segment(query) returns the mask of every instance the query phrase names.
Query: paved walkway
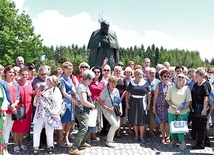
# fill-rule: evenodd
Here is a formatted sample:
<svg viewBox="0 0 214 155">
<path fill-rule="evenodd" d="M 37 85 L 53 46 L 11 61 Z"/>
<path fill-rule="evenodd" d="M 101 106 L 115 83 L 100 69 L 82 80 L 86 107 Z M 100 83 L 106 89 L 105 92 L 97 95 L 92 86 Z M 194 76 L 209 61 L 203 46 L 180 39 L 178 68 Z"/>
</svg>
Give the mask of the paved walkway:
<svg viewBox="0 0 214 155">
<path fill-rule="evenodd" d="M 81 152 L 82 152 L 86 155 L 191 155 L 189 154 L 196 155 L 213 155 L 214 153 L 214 130 L 213 128 L 210 132 L 210 133 L 211 147 L 206 147 L 205 149 L 201 150 L 193 150 L 190 148 L 194 145 L 194 141 L 188 141 L 187 139 L 187 149 L 185 150 L 179 150 L 178 147 L 179 145 L 174 146 L 166 145 L 160 143 L 160 139 L 157 135 L 154 137 L 150 137 L 146 138 L 146 144 L 136 143 L 133 140 L 134 137 L 127 134 L 121 134 L 121 138 L 119 139 L 115 138 L 114 140 L 117 144 L 117 148 L 110 148 L 105 146 L 105 143 L 104 136 L 99 136 L 101 140 L 97 142 L 93 142 L 91 143 L 92 147 L 90 148 L 82 149 Z M 62 148 L 55 145 L 55 154 L 58 155 L 64 155 L 69 154 L 69 148 Z M 25 140 L 25 144 L 30 148 L 26 151 L 22 151 L 16 155 L 29 155 L 31 150 L 32 150 L 32 139 L 29 141 Z M 39 155 L 43 155 L 47 154 L 46 147 L 47 146 L 43 146 L 41 147 Z M 17 154 L 13 152 L 13 143 L 9 143 L 9 152 L 12 154 Z M 14 141 L 11 138 L 10 141 Z"/>
</svg>

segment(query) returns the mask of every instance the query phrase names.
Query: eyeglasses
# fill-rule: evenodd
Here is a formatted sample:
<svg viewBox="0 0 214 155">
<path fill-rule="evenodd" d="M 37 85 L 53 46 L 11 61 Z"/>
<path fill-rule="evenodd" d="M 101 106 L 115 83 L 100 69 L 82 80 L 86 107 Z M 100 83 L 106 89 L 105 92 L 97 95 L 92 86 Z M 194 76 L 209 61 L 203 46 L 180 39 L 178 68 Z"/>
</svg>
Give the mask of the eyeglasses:
<svg viewBox="0 0 214 155">
<path fill-rule="evenodd" d="M 87 66 L 82 66 L 79 68 L 90 68 Z"/>
<path fill-rule="evenodd" d="M 105 69 L 102 71 L 109 72 L 111 70 Z"/>
<path fill-rule="evenodd" d="M 207 72 L 211 74 L 214 72 Z"/>
<path fill-rule="evenodd" d="M 99 71 L 94 71 L 95 74 L 99 74 L 101 72 Z"/>
<path fill-rule="evenodd" d="M 167 78 L 171 77 L 169 76 L 163 75 L 165 76 L 162 77 Z"/>
<path fill-rule="evenodd" d="M 178 76 L 178 78 L 180 78 L 184 79 L 184 77 L 182 76 Z"/>
<path fill-rule="evenodd" d="M 123 67 L 124 66 L 120 64 L 117 66 L 119 66 Z"/>
</svg>

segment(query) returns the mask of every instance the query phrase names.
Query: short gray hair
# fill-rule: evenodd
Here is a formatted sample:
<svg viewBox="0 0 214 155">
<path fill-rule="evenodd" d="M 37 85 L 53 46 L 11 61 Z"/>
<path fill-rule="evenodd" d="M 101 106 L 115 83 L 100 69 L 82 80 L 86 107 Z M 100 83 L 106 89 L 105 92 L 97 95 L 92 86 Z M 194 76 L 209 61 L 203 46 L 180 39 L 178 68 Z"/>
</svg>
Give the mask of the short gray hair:
<svg viewBox="0 0 214 155">
<path fill-rule="evenodd" d="M 45 71 L 49 71 L 48 67 L 45 65 L 41 66 L 40 66 L 38 70 L 38 72 L 45 70 Z"/>
<path fill-rule="evenodd" d="M 95 76 L 94 72 L 90 70 L 85 70 L 82 74 L 83 80 L 90 80 L 94 78 Z"/>
</svg>

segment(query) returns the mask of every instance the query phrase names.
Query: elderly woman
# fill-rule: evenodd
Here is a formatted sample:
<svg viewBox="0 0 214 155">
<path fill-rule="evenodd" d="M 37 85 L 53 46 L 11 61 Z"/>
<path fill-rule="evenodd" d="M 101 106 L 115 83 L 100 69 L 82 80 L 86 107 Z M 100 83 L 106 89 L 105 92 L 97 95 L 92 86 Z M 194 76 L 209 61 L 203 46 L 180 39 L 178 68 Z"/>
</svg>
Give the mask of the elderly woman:
<svg viewBox="0 0 214 155">
<path fill-rule="evenodd" d="M 181 73 L 177 75 L 176 80 L 176 84 L 169 88 L 165 99 L 169 105 L 168 114 L 168 122 L 169 124 L 173 121 L 187 120 L 187 119 L 189 115 L 189 110 L 190 112 L 189 105 L 192 100 L 191 95 L 191 93 L 189 87 L 185 85 L 186 83 L 186 76 L 183 74 Z M 181 143 L 182 144 L 178 147 L 183 150 L 186 149 L 186 145 L 185 140 L 184 133 L 179 133 L 178 135 L 178 139 Z M 170 136 L 172 141 L 171 144 L 176 144 L 176 134 L 172 134 L 171 132 Z"/>
<path fill-rule="evenodd" d="M 108 82 L 108 80 L 109 76 L 110 78 L 111 72 L 111 67 L 109 65 L 105 65 L 102 70 L 102 79 L 105 83 L 106 86 Z"/>
<path fill-rule="evenodd" d="M 159 79 L 155 78 L 156 69 L 152 67 L 153 68 L 150 68 L 149 72 L 148 70 L 149 73 L 147 81 L 150 87 L 151 93 L 151 103 L 153 103 L 154 92 L 156 88 L 157 84 L 161 81 Z M 153 104 L 150 104 L 150 118 L 149 131 L 151 136 L 154 136 L 154 129 L 155 127 L 157 133 L 158 130 L 158 126 L 155 120 L 155 116 L 153 112 L 152 113 L 152 108 Z"/>
<path fill-rule="evenodd" d="M 210 140 L 209 140 L 206 126 L 208 118 L 208 112 L 210 107 L 209 102 L 209 96 L 211 91 L 211 87 L 209 82 L 204 79 L 206 72 L 203 68 L 197 68 L 195 72 L 195 77 L 197 82 L 194 84 L 192 92 L 192 96 L 193 100 L 192 104 L 194 111 L 194 117 L 192 123 L 192 129 L 193 131 L 192 136 L 194 135 L 195 137 L 192 138 L 197 139 L 197 144 L 191 148 L 196 149 L 204 149 L 207 145 L 209 148 L 210 144 Z"/>
<path fill-rule="evenodd" d="M 24 104 L 26 108 L 26 118 L 24 119 L 19 120 L 15 121 L 14 122 L 12 130 L 13 132 L 13 136 L 15 144 L 14 150 L 16 153 L 20 152 L 20 149 L 24 150 L 28 150 L 27 149 L 26 145 L 23 144 L 23 138 L 24 134 L 30 132 L 31 121 L 32 111 L 32 97 L 34 93 L 32 86 L 30 81 L 28 81 L 29 73 L 29 71 L 27 67 L 24 67 L 20 69 L 20 74 L 19 72 L 20 78 L 17 82 L 19 84 L 20 92 L 20 101 L 18 105 L 16 106 L 22 106 L 20 105 Z"/>
<path fill-rule="evenodd" d="M 117 129 L 119 128 L 120 124 L 120 116 L 116 116 L 115 112 L 114 111 L 113 105 L 117 103 L 114 102 L 114 98 L 120 98 L 119 92 L 116 86 L 118 79 L 116 76 L 110 76 L 108 79 L 108 84 L 103 90 L 100 95 L 100 97 L 98 102 L 101 107 L 102 107 L 102 111 L 104 115 L 104 116 L 110 124 L 110 128 L 108 134 L 107 133 L 107 138 L 106 145 L 109 147 L 113 148 L 115 147 L 114 140 L 113 142 L 114 135 Z M 122 108 L 121 104 L 119 104 L 120 108 L 121 113 L 122 112 Z"/>
<path fill-rule="evenodd" d="M 95 107 L 95 106 L 92 102 L 91 97 L 91 93 L 88 86 L 92 81 L 95 76 L 94 72 L 90 70 L 85 70 L 82 74 L 82 82 L 79 83 L 76 89 L 76 97 L 79 102 L 79 104 L 75 109 L 75 115 L 79 123 L 79 129 L 75 139 L 73 143 L 73 145 L 70 151 L 68 152 L 71 154 L 79 155 L 83 154 L 78 150 L 78 147 L 91 147 L 91 145 L 86 143 L 86 141 L 88 137 L 88 125 L 89 115 L 90 109 L 94 109 Z"/>
<path fill-rule="evenodd" d="M 76 77 L 79 83 L 80 82 L 83 80 L 82 73 L 86 70 L 90 69 L 90 68 L 89 64 L 85 62 L 81 62 L 79 66 L 79 68 L 80 74 L 76 75 Z"/>
<path fill-rule="evenodd" d="M 151 100 L 150 89 L 149 85 L 147 81 L 143 79 L 143 73 L 141 69 L 137 69 L 134 71 L 134 75 L 135 79 L 131 80 L 127 88 L 126 99 L 126 108 L 129 109 L 128 118 L 130 124 L 133 124 L 135 133 L 135 137 L 134 140 L 136 143 L 140 138 L 140 142 L 145 143 L 144 135 L 145 129 L 145 125 L 149 124 L 149 112 L 150 104 Z"/>
<path fill-rule="evenodd" d="M 166 69 L 162 69 L 164 70 L 161 70 L 159 75 L 161 80 L 161 82 L 157 84 L 156 88 L 154 92 L 153 107 L 153 112 L 156 116 L 156 119 L 158 122 L 157 118 L 159 118 L 160 129 L 162 137 L 161 143 L 164 144 L 169 143 L 170 141 L 169 133 L 168 118 L 168 110 L 169 106 L 166 100 L 165 99 L 168 89 L 172 84 L 173 83 L 169 82 L 170 76 L 170 71 Z"/>
<path fill-rule="evenodd" d="M 62 95 L 59 88 L 60 84 L 60 80 L 55 76 L 51 76 L 47 78 L 46 86 L 47 84 L 47 89 L 42 91 L 42 87 L 38 87 L 36 95 L 34 99 L 34 105 L 36 106 L 36 110 L 33 122 L 34 123 L 33 130 L 33 149 L 31 154 L 38 154 L 39 152 L 40 138 L 40 134 L 44 125 L 46 133 L 47 140 L 48 154 L 53 154 L 54 152 L 54 148 L 53 139 L 54 129 L 61 129 L 62 127 L 59 114 L 61 107 L 61 103 L 63 102 L 62 97 Z M 54 126 L 49 120 L 53 120 L 56 122 Z"/>
</svg>

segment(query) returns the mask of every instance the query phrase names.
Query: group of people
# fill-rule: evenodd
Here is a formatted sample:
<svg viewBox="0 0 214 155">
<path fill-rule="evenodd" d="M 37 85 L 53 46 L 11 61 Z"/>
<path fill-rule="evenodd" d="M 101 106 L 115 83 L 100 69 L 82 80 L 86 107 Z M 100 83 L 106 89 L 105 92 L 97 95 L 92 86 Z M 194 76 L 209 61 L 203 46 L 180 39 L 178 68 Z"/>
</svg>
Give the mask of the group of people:
<svg viewBox="0 0 214 155">
<path fill-rule="evenodd" d="M 190 69 L 180 66 L 173 67 L 167 62 L 163 64 L 158 64 L 155 68 L 150 66 L 150 59 L 144 59 L 143 65 L 135 65 L 133 61 L 129 61 L 126 67 L 120 61 L 113 69 L 107 64 L 108 60 L 104 59 L 102 66 L 90 66 L 85 62 L 80 63 L 79 68 L 80 74 L 73 76 L 73 71 L 74 67 L 71 62 L 65 62 L 51 74 L 51 68 L 45 65 L 38 67 L 38 76 L 36 76 L 35 65 L 31 63 L 25 66 L 23 57 L 19 56 L 16 61 L 18 66 L 7 65 L 3 67 L 0 84 L 0 154 L 8 155 L 8 145 L 10 134 L 12 135 L 14 142 L 14 153 L 29 149 L 23 142 L 23 137 L 29 134 L 32 122 L 33 126 L 33 149 L 31 154 L 38 154 L 40 145 L 40 137 L 46 137 L 48 154 L 54 154 L 54 135 L 57 134 L 57 145 L 60 147 L 71 147 L 69 154 L 81 155 L 80 147 L 91 147 L 90 142 L 100 140 L 96 133 L 99 127 L 106 137 L 106 146 L 113 148 L 116 147 L 114 137 L 120 138 L 122 131 L 128 126 L 128 132 L 130 135 L 134 134 L 134 142 L 138 142 L 145 143 L 147 134 L 146 129 L 148 128 L 150 136 L 153 136 L 160 131 L 160 143 L 165 144 L 173 145 L 180 141 L 179 149 L 186 149 L 185 133 L 180 133 L 176 134 L 170 133 L 169 126 L 172 121 L 187 120 L 191 125 L 192 130 L 189 139 L 198 141 L 191 149 L 202 149 L 207 146 L 210 146 L 207 125 L 213 107 L 209 96 L 214 92 L 214 69 L 205 70 L 204 68 Z M 20 120 L 13 120 L 12 117 L 23 104 L 25 105 L 26 117 Z M 78 126 L 78 132 L 72 144 L 69 138 L 75 125 Z M 62 102 L 66 105 L 65 114 L 59 115 L 62 108 Z M 119 107 L 120 115 L 116 115 L 115 106 Z M 89 117 L 95 109 L 96 111 L 96 117 Z M 91 121 L 96 121 L 95 125 L 89 125 Z"/>
</svg>

